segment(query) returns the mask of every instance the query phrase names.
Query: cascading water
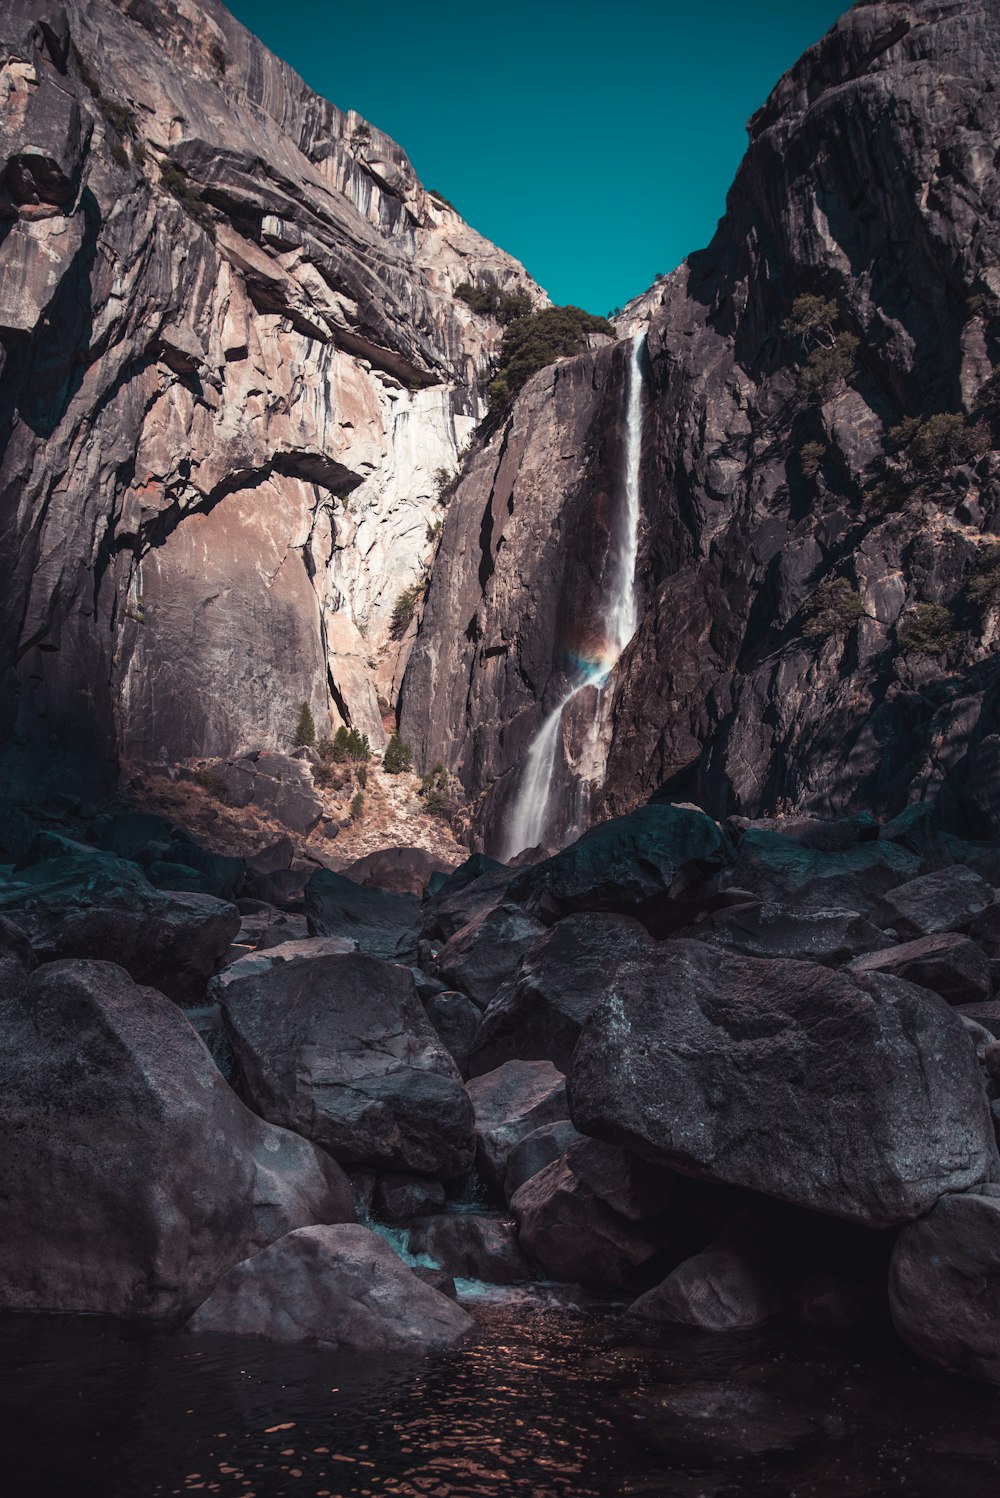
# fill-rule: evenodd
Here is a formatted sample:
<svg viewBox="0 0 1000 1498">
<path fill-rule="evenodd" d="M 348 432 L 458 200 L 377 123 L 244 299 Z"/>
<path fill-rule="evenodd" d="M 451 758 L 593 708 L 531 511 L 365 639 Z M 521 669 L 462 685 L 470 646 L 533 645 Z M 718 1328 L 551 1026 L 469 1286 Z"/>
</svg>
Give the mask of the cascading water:
<svg viewBox="0 0 1000 1498">
<path fill-rule="evenodd" d="M 552 779 L 563 716 L 570 703 L 589 687 L 597 687 L 598 700 L 591 737 L 596 740 L 603 705 L 601 699 L 605 682 L 637 628 L 637 603 L 635 580 L 640 518 L 640 466 L 642 447 L 642 384 L 641 361 L 645 332 L 640 332 L 633 338 L 628 369 L 626 398 L 625 511 L 604 570 L 609 580 L 604 606 L 603 647 L 594 660 L 583 667 L 572 686 L 543 722 L 527 753 L 515 799 L 507 819 L 503 856 L 509 860 L 523 850 L 544 843 L 549 820 Z"/>
</svg>

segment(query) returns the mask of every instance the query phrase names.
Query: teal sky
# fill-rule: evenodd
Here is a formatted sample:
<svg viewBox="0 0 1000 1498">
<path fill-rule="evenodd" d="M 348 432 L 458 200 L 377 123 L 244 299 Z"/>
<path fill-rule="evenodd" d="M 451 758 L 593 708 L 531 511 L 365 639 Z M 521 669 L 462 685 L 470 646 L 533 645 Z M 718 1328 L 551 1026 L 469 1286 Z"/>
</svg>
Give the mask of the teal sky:
<svg viewBox="0 0 1000 1498">
<path fill-rule="evenodd" d="M 553 299 L 602 314 L 641 291 L 710 240 L 746 143 L 745 123 L 786 69 L 850 7 L 845 0 L 540 0 L 520 0 L 353 3 L 331 0 L 230 0 L 233 13 L 320 92 L 343 109 L 353 108 L 401 143 L 426 186 L 444 194 L 476 229 L 519 258 Z"/>
</svg>

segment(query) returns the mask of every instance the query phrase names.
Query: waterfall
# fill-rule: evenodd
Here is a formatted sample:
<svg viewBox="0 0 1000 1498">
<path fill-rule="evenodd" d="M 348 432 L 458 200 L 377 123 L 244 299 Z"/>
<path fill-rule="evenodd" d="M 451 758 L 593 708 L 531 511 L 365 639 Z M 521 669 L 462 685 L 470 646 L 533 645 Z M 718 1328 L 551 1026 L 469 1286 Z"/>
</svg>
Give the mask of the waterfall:
<svg viewBox="0 0 1000 1498">
<path fill-rule="evenodd" d="M 624 486 L 624 514 L 611 543 L 604 570 L 608 580 L 603 611 L 603 648 L 592 662 L 581 666 L 576 681 L 543 722 L 527 753 L 505 831 L 503 857 L 509 859 L 546 841 L 553 772 L 564 712 L 577 695 L 590 687 L 597 687 L 598 697 L 591 737 L 596 740 L 603 707 L 603 687 L 610 673 L 633 636 L 638 623 L 635 581 L 640 519 L 640 467 L 642 447 L 642 384 L 641 361 L 645 332 L 640 332 L 633 337 L 628 368 L 626 396 L 626 440 Z"/>
</svg>

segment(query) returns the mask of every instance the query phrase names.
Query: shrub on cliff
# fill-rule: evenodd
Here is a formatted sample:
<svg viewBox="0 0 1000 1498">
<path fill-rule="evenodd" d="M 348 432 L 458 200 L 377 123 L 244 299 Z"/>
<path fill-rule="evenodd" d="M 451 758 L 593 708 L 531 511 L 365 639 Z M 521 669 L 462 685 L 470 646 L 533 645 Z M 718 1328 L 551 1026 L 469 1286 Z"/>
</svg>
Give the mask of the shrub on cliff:
<svg viewBox="0 0 1000 1498">
<path fill-rule="evenodd" d="M 838 334 L 833 344 L 814 348 L 799 373 L 797 385 L 799 396 L 808 403 L 822 403 L 831 397 L 840 385 L 854 373 L 859 339 L 851 333 L 843 332 Z"/>
<path fill-rule="evenodd" d="M 426 585 L 422 582 L 417 582 L 401 591 L 395 602 L 390 622 L 390 635 L 395 640 L 401 639 L 406 632 L 415 614 L 418 603 L 423 594 Z"/>
<path fill-rule="evenodd" d="M 398 731 L 394 731 L 390 736 L 383 759 L 383 768 L 390 774 L 397 774 L 409 770 L 412 764 L 412 750 L 401 738 Z"/>
<path fill-rule="evenodd" d="M 981 554 L 977 561 L 967 584 L 968 595 L 973 601 L 989 608 L 996 607 L 1000 602 L 1000 546 L 994 545 L 986 548 Z"/>
<path fill-rule="evenodd" d="M 512 291 L 506 291 L 491 285 L 479 288 L 465 281 L 455 289 L 454 296 L 465 303 L 474 311 L 491 316 L 503 326 L 531 314 L 532 302 L 529 292 L 519 287 Z"/>
<path fill-rule="evenodd" d="M 953 615 L 948 608 L 930 603 L 923 603 L 915 606 L 907 612 L 897 631 L 897 638 L 901 651 L 910 654 L 941 655 L 956 643 L 958 636 Z"/>
<path fill-rule="evenodd" d="M 315 724 L 311 710 L 307 702 L 303 702 L 300 707 L 299 713 L 293 737 L 293 747 L 313 747 L 316 742 Z"/>
<path fill-rule="evenodd" d="M 828 580 L 819 585 L 806 607 L 806 622 L 802 631 L 807 638 L 819 640 L 845 635 L 865 613 L 864 605 L 858 592 L 846 578 Z"/>
<path fill-rule="evenodd" d="M 925 420 L 911 416 L 892 429 L 888 435 L 890 444 L 907 466 L 923 478 L 937 478 L 955 466 L 966 463 L 983 453 L 988 445 L 985 433 L 969 423 L 960 413 L 938 413 Z"/>
<path fill-rule="evenodd" d="M 336 732 L 333 739 L 323 739 L 319 745 L 319 753 L 323 761 L 336 763 L 365 762 L 370 756 L 370 745 L 367 735 L 363 735 L 353 728 L 349 729 L 342 725 Z"/>
<path fill-rule="evenodd" d="M 574 355 L 586 349 L 590 335 L 596 333 L 614 337 L 614 330 L 606 319 L 586 312 L 573 306 L 547 308 L 511 322 L 505 333 L 496 370 L 488 391 L 491 411 L 496 412 L 506 407 L 531 376 L 560 358 Z"/>
</svg>

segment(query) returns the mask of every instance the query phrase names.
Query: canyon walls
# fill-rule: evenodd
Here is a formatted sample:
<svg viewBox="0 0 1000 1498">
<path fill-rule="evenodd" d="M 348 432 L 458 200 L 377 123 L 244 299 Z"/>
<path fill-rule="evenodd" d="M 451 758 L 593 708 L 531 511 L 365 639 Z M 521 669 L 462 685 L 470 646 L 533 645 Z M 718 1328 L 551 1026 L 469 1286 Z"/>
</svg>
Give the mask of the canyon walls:
<svg viewBox="0 0 1000 1498">
<path fill-rule="evenodd" d="M 721 815 L 800 807 L 829 814 L 861 806 L 892 815 L 910 801 L 940 794 L 956 827 L 997 831 L 996 609 L 987 584 L 1000 502 L 998 432 L 976 402 L 1000 350 L 1000 198 L 995 167 L 1000 17 L 989 3 L 919 3 L 859 4 L 790 71 L 749 125 L 750 145 L 713 243 L 624 310 L 620 334 L 647 327 L 638 629 L 607 683 L 606 773 L 590 815 L 619 813 L 660 789 Z M 403 728 L 425 762 L 438 758 L 462 774 L 486 848 L 499 850 L 529 745 L 566 686 L 595 619 L 593 604 L 613 515 L 624 501 L 624 341 L 539 373 L 469 464 L 451 510 L 403 697 Z M 564 776 L 564 818 L 579 782 L 582 722 L 567 712 L 555 774 Z M 960 440 L 927 458 L 928 437 L 890 431 L 946 412 Z"/>
</svg>

